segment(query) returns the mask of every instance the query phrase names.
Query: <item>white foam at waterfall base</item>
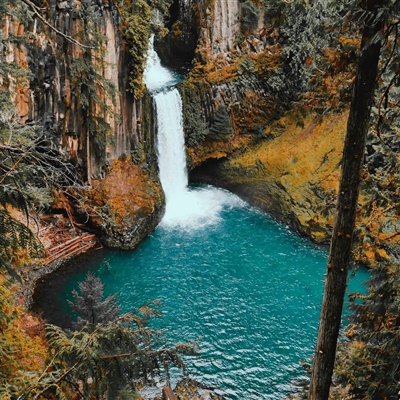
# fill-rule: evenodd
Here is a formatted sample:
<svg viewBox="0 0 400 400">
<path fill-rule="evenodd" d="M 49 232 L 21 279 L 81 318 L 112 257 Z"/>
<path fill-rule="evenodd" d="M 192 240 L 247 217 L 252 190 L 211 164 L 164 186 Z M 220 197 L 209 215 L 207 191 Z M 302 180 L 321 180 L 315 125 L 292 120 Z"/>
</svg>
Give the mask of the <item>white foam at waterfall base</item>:
<svg viewBox="0 0 400 400">
<path fill-rule="evenodd" d="M 218 222 L 220 213 L 224 206 L 233 207 L 244 203 L 236 196 L 224 190 L 209 186 L 192 189 L 188 187 L 188 178 L 186 164 L 186 157 L 182 116 L 182 102 L 179 92 L 174 88 L 166 91 L 157 93 L 154 97 L 156 106 L 158 135 L 157 136 L 157 149 L 160 174 L 160 178 L 166 198 L 166 212 L 162 221 L 161 225 L 165 227 L 171 227 L 189 230 L 198 229 Z"/>
<path fill-rule="evenodd" d="M 220 219 L 220 214 L 224 207 L 240 206 L 244 204 L 238 197 L 224 190 L 209 186 L 192 189 L 188 188 L 188 177 L 186 165 L 186 151 L 184 137 L 182 109 L 182 101 L 178 90 L 172 87 L 177 82 L 176 77 L 167 69 L 162 66 L 159 58 L 153 47 L 153 36 L 150 42 L 147 64 L 144 77 L 147 88 L 153 92 L 156 107 L 157 123 L 157 150 L 160 176 L 160 180 L 166 197 L 166 211 L 160 226 L 190 230 L 197 229 L 217 223 Z"/>
<path fill-rule="evenodd" d="M 171 202 L 167 201 L 165 214 L 159 226 L 182 229 L 187 231 L 201 229 L 220 222 L 221 218 L 221 213 L 224 208 L 242 207 L 245 203 L 236 196 L 226 191 L 210 186 L 199 188 L 187 189 L 175 195 Z"/>
</svg>

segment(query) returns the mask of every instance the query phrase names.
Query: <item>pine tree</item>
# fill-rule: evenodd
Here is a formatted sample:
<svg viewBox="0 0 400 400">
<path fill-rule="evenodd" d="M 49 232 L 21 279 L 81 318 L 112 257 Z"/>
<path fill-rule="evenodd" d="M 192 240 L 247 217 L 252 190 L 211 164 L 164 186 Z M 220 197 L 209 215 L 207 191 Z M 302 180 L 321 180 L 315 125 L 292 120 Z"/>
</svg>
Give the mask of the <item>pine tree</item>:
<svg viewBox="0 0 400 400">
<path fill-rule="evenodd" d="M 341 344 L 339 361 L 335 371 L 338 383 L 345 387 L 351 396 L 360 400 L 375 399 L 384 399 L 397 400 L 400 381 L 400 267 L 393 265 L 381 265 L 379 270 L 375 271 L 367 283 L 369 292 L 365 295 L 353 294 L 351 298 L 350 308 L 353 312 L 351 319 L 352 324 L 345 335 L 351 340 Z"/>
<path fill-rule="evenodd" d="M 103 300 L 103 285 L 100 279 L 88 272 L 85 281 L 79 283 L 80 295 L 74 289 L 73 294 L 75 302 L 69 302 L 73 309 L 78 314 L 77 331 L 70 332 L 52 325 L 47 326 L 47 337 L 52 359 L 52 369 L 57 372 L 49 385 L 29 388 L 39 397 L 53 390 L 59 396 L 82 387 L 78 392 L 82 398 L 98 399 L 103 398 L 114 399 L 127 394 L 131 399 L 138 385 L 147 384 L 164 372 L 169 376 L 170 365 L 183 370 L 185 366 L 181 354 L 195 354 L 195 347 L 191 344 L 181 344 L 171 347 L 155 347 L 161 344 L 159 332 L 147 327 L 150 319 L 161 315 L 158 309 L 154 307 L 156 300 L 141 307 L 133 313 L 121 315 L 116 299 L 116 295 L 112 295 Z"/>
<path fill-rule="evenodd" d="M 120 314 L 120 309 L 116 298 L 116 294 L 108 296 L 104 301 L 103 299 L 103 292 L 104 286 L 100 278 L 96 277 L 93 274 L 87 273 L 85 281 L 78 283 L 80 294 L 74 289 L 72 293 L 74 300 L 73 302 L 69 301 L 69 303 L 73 311 L 79 316 L 75 327 L 79 329 L 88 324 L 92 330 L 99 324 L 115 320 Z"/>
<path fill-rule="evenodd" d="M 365 2 L 368 14 L 364 24 L 358 69 L 354 86 L 343 155 L 336 220 L 333 231 L 319 325 L 317 341 L 312 368 L 310 387 L 308 396 L 309 400 L 328 400 L 336 352 L 337 341 L 341 322 L 341 318 L 348 273 L 351 257 L 352 242 L 355 224 L 359 188 L 361 180 L 361 170 L 363 163 L 366 138 L 369 126 L 370 114 L 374 93 L 381 46 L 381 39 L 379 35 L 383 28 L 382 9 L 384 5 L 384 0 Z"/>
</svg>

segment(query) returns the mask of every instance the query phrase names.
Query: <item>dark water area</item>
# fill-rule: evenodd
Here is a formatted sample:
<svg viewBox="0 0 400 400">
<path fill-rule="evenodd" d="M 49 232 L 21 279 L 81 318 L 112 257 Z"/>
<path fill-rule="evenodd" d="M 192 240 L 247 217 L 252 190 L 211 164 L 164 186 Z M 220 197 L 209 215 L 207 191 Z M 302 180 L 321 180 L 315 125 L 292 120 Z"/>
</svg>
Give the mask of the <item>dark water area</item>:
<svg viewBox="0 0 400 400">
<path fill-rule="evenodd" d="M 155 320 L 151 326 L 164 332 L 168 344 L 196 340 L 200 345 L 200 357 L 187 359 L 188 369 L 191 377 L 218 388 L 231 400 L 283 399 L 291 389 L 290 381 L 304 375 L 299 360 L 310 361 L 315 341 L 328 251 L 291 232 L 288 228 L 231 195 L 222 193 L 230 198 L 216 214 L 202 224 L 188 225 L 184 228 L 162 225 L 133 252 L 100 251 L 79 259 L 56 273 L 52 278 L 39 287 L 35 296 L 36 307 L 43 310 L 43 316 L 51 322 L 64 326 L 68 325 L 69 308 L 67 300 L 72 298 L 71 292 L 89 271 L 102 278 L 106 295 L 118 292 L 118 298 L 123 312 L 131 311 L 154 299 L 161 299 L 164 318 Z M 350 291 L 362 290 L 361 284 L 369 275 L 361 269 L 350 282 Z"/>
</svg>

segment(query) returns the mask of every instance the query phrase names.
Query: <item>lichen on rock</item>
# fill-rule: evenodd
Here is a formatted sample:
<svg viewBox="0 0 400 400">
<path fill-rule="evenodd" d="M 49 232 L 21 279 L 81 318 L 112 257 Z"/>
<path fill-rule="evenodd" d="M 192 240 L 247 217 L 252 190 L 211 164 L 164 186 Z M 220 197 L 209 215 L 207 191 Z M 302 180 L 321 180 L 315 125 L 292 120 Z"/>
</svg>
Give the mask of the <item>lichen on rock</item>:
<svg viewBox="0 0 400 400">
<path fill-rule="evenodd" d="M 153 231 L 160 221 L 164 211 L 164 197 L 159 180 L 143 169 L 132 163 L 129 157 L 121 157 L 119 159 L 112 161 L 106 173 L 104 178 L 93 181 L 93 186 L 89 196 L 89 203 L 85 205 L 90 217 L 91 224 L 102 232 L 100 239 L 108 247 L 127 250 L 135 248 L 139 243 Z"/>
<path fill-rule="evenodd" d="M 199 179 L 209 179 L 239 193 L 251 203 L 273 214 L 281 220 L 289 224 L 298 231 L 310 237 L 316 242 L 323 243 L 328 240 L 332 226 L 335 206 L 334 201 L 337 190 L 343 137 L 345 132 L 346 112 L 321 119 L 318 115 L 310 116 L 300 124 L 294 117 L 286 116 L 268 128 L 265 134 L 271 138 L 247 147 L 244 151 L 213 165 L 212 178 L 205 176 L 208 172 L 201 168 L 193 173 Z"/>
</svg>

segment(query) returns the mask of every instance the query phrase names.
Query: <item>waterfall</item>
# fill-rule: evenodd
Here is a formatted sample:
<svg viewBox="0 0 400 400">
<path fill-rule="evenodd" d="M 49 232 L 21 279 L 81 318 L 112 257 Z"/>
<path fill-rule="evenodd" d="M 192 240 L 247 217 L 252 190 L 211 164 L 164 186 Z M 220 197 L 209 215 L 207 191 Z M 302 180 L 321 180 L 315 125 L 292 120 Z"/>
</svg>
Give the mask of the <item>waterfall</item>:
<svg viewBox="0 0 400 400">
<path fill-rule="evenodd" d="M 166 197 L 166 212 L 160 225 L 188 229 L 196 229 L 219 221 L 219 215 L 224 206 L 238 206 L 243 204 L 240 199 L 226 191 L 210 186 L 192 189 L 188 187 L 188 177 L 186 165 L 186 151 L 185 147 L 181 95 L 174 85 L 179 82 L 179 77 L 161 65 L 160 60 L 153 47 L 154 35 L 150 41 L 144 79 L 147 88 L 153 95 L 157 119 L 157 151 L 161 183 Z"/>
<path fill-rule="evenodd" d="M 182 195 L 187 191 L 188 179 L 186 165 L 185 147 L 183 131 L 182 110 L 182 104 L 181 97 L 177 89 L 173 88 L 174 89 L 163 92 L 157 93 L 154 97 L 157 113 L 157 125 L 158 131 L 157 140 L 158 158 L 160 174 L 160 178 L 166 197 L 167 204 L 178 195 Z"/>
</svg>

